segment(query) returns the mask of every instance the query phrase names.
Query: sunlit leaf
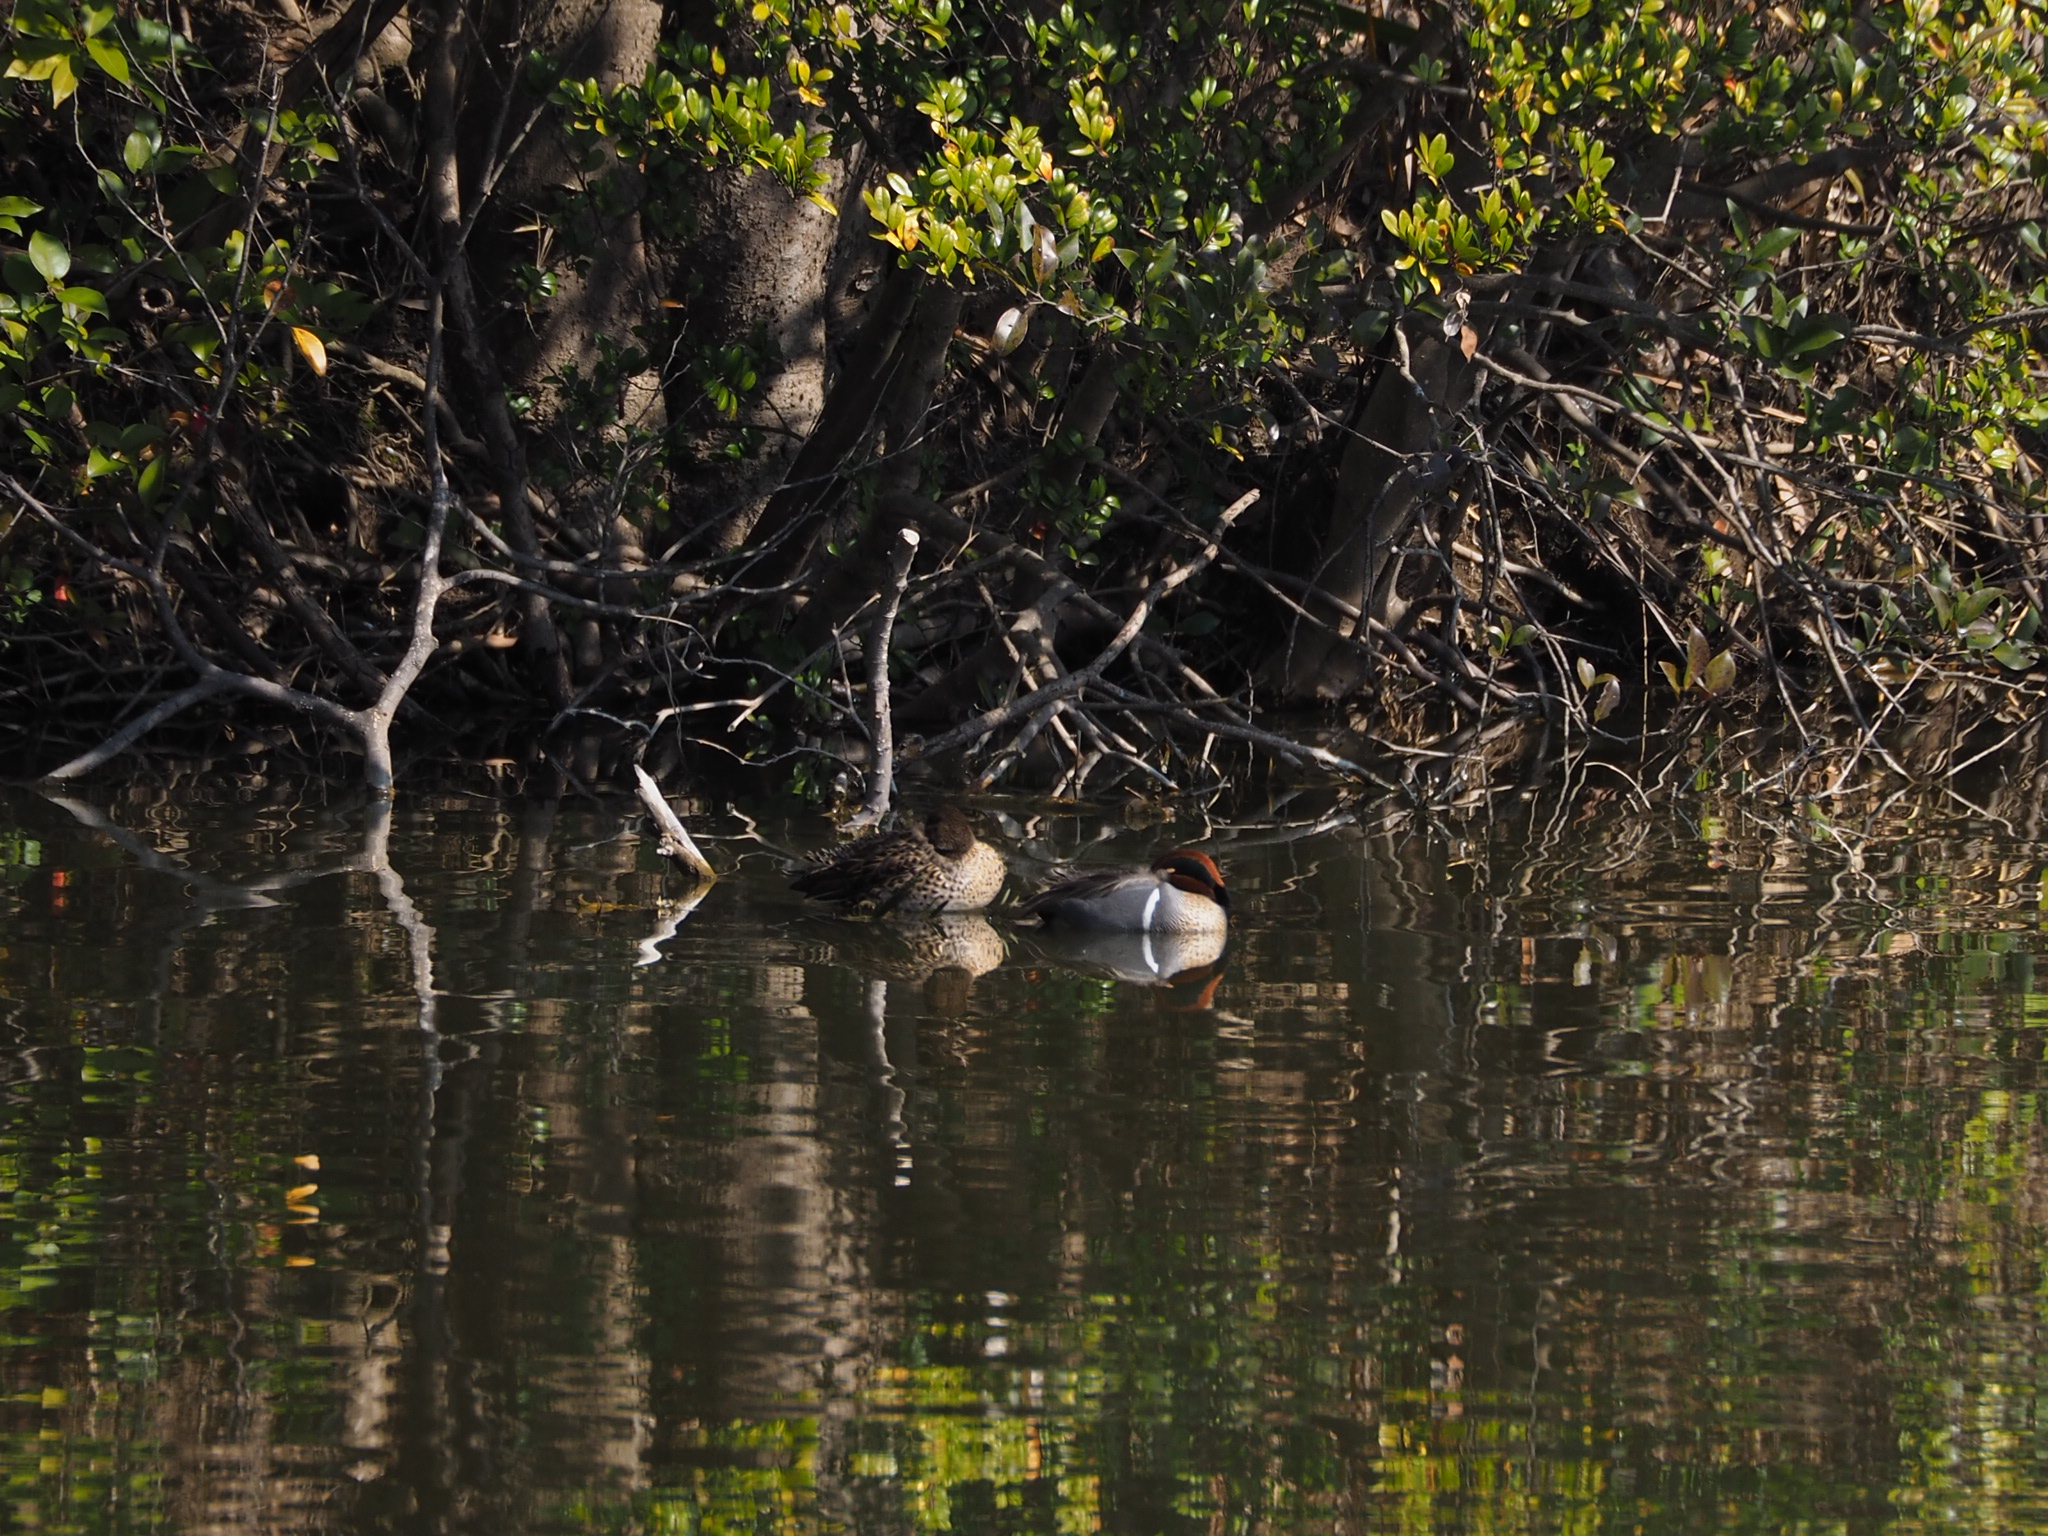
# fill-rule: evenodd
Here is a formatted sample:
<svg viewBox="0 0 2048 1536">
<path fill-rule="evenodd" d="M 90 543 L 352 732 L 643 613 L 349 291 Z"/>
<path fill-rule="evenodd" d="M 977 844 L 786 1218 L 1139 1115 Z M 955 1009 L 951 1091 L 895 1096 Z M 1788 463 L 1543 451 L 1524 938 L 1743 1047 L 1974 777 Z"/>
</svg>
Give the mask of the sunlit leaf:
<svg viewBox="0 0 2048 1536">
<path fill-rule="evenodd" d="M 42 57 L 36 58 L 19 55 L 10 61 L 4 73 L 6 78 L 18 78 L 30 80 L 46 80 L 56 71 L 61 55 L 52 53 Z"/>
<path fill-rule="evenodd" d="M 1005 311 L 997 321 L 992 334 L 992 340 L 995 350 L 1001 355 L 1008 355 L 1016 350 L 1025 337 L 1029 323 L 1029 310 L 1013 306 Z"/>
<path fill-rule="evenodd" d="M 1704 675 L 1711 658 L 1711 651 L 1709 643 L 1701 631 L 1695 628 L 1689 632 L 1687 642 L 1687 661 L 1684 676 L 1686 685 L 1690 686 Z"/>
<path fill-rule="evenodd" d="M 1732 651 L 1725 650 L 1713 657 L 1704 670 L 1701 681 L 1702 687 L 1709 693 L 1721 693 L 1733 684 L 1736 674 L 1736 664 Z"/>
<path fill-rule="evenodd" d="M 48 282 L 55 283 L 67 274 L 71 266 L 71 256 L 63 242 L 41 230 L 31 235 L 29 243 L 30 260 L 38 273 Z"/>
<path fill-rule="evenodd" d="M 1031 255 L 1034 276 L 1038 282 L 1045 283 L 1058 269 L 1060 264 L 1059 245 L 1050 227 L 1042 224 L 1036 226 L 1032 236 Z"/>
<path fill-rule="evenodd" d="M 326 349 L 320 337 L 310 330 L 303 327 L 293 326 L 291 330 L 292 337 L 309 364 L 317 375 L 324 377 L 328 366 Z"/>
<path fill-rule="evenodd" d="M 70 55 L 58 57 L 54 70 L 50 74 L 53 107 L 61 107 L 77 90 L 79 81 Z"/>
<path fill-rule="evenodd" d="M 92 36 L 86 43 L 87 52 L 107 75 L 123 85 L 129 84 L 131 79 L 130 63 L 125 53 L 118 47 L 102 38 Z"/>
</svg>

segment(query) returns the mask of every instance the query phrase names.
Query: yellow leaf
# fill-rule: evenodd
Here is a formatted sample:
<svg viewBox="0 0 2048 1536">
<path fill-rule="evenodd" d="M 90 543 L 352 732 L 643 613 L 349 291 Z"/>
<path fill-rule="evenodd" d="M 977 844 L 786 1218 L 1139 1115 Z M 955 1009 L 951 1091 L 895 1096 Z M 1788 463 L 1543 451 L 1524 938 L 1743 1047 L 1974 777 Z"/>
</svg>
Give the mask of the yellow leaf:
<svg viewBox="0 0 2048 1536">
<path fill-rule="evenodd" d="M 323 342 L 313 331 L 295 325 L 291 330 L 294 341 L 316 374 L 324 377 L 327 370 L 327 353 Z"/>
<path fill-rule="evenodd" d="M 70 55 L 58 55 L 56 67 L 49 77 L 52 90 L 52 107 L 60 107 L 77 89 L 79 83 Z"/>
<path fill-rule="evenodd" d="M 288 1205 L 297 1205 L 309 1199 L 320 1187 L 316 1184 L 305 1184 L 293 1188 L 286 1192 L 286 1201 Z"/>
</svg>

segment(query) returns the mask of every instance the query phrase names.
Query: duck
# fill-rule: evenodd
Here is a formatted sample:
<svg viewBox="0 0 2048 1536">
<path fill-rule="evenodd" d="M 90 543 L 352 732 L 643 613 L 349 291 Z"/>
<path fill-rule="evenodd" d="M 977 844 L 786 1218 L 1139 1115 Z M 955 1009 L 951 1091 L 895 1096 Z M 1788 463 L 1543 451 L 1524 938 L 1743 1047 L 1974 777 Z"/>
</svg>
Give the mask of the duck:
<svg viewBox="0 0 2048 1536">
<path fill-rule="evenodd" d="M 791 888 L 807 896 L 874 913 L 921 914 L 980 911 L 994 899 L 1007 875 L 1001 854 L 977 837 L 971 815 L 957 806 L 947 805 L 931 812 L 921 824 L 865 837 L 821 858 L 790 880 Z"/>
<path fill-rule="evenodd" d="M 1221 938 L 1228 928 L 1229 900 L 1223 873 L 1207 853 L 1179 848 L 1159 855 L 1147 869 L 1094 872 L 1063 881 L 1026 900 L 1017 911 L 1021 918 L 1036 918 L 1047 928 L 1073 932 L 1122 933 L 1183 937 Z"/>
</svg>

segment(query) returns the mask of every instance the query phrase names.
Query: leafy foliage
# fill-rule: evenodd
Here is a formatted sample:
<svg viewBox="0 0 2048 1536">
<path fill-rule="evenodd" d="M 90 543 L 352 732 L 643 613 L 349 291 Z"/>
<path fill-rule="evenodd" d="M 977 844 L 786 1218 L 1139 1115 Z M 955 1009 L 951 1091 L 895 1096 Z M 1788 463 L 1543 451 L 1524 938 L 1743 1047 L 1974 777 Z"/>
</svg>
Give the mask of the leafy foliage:
<svg viewBox="0 0 2048 1536">
<path fill-rule="evenodd" d="M 488 303 L 464 323 L 463 396 L 436 402 L 496 463 L 530 453 L 538 499 L 473 465 L 454 476 L 516 564 L 532 627 L 599 626 L 553 694 L 614 712 L 650 695 L 684 713 L 715 707 L 718 674 L 779 654 L 807 677 L 869 592 L 834 564 L 908 485 L 1043 561 L 1042 577 L 1109 594 L 1146 590 L 1249 485 L 1266 491 L 1261 551 L 1173 577 L 1149 635 L 1219 699 L 1369 697 L 1372 728 L 1417 741 L 1498 708 L 1604 730 L 1631 689 L 1687 714 L 1823 693 L 1855 728 L 1956 688 L 2010 718 L 2032 710 L 2044 588 L 2038 326 L 2048 307 L 2041 187 L 2048 154 L 2038 17 L 2015 2 L 1671 6 L 1663 0 L 1487 0 L 1402 14 L 1255 0 L 958 7 L 949 0 L 748 0 L 665 40 L 654 67 L 611 87 L 536 56 L 509 82 L 579 175 L 537 221 L 539 248 L 478 267 Z M 299 448 L 418 461 L 423 440 L 365 394 L 325 421 L 306 408 L 339 397 L 325 370 L 369 321 L 424 379 L 426 283 L 392 212 L 421 189 L 402 156 L 371 157 L 356 103 L 324 91 L 222 91 L 184 37 L 113 8 L 28 0 L 9 19 L 0 144 L 17 175 L 0 207 L 0 396 L 7 467 L 70 521 L 0 545 L 1 622 L 79 635 L 150 622 L 107 590 L 49 602 L 86 539 L 135 553 L 193 538 L 219 568 L 279 564 L 260 531 L 195 491 L 221 458 L 254 465 Z M 765 176 L 858 226 L 835 261 L 873 260 L 955 297 L 930 378 L 876 410 L 895 385 L 841 371 L 757 548 L 689 512 L 696 480 L 781 447 L 759 407 L 791 360 L 783 338 L 650 312 L 635 333 L 598 336 L 553 380 L 505 385 L 507 334 L 575 323 L 574 290 L 626 220 L 673 256 L 704 235 L 707 176 Z M 574 562 L 654 534 L 689 556 L 678 603 L 715 605 L 727 553 L 765 561 L 778 600 L 677 636 L 680 608 L 636 607 L 535 581 L 544 546 Z M 902 660 L 926 680 L 972 667 L 1001 628 L 961 542 L 911 602 L 935 608 Z M 333 636 L 364 623 L 362 593 L 286 594 L 296 640 L 243 615 L 273 665 L 311 639 L 329 687 L 351 669 Z M 1166 776 L 1208 732 L 1186 714 L 1117 747 L 1090 721 L 1105 756 Z M 777 719 L 796 729 L 858 713 L 858 686 L 831 682 Z M 1014 677 L 975 696 L 1030 700 L 1052 675 L 1020 651 Z M 662 424 L 629 421 L 621 401 L 652 373 L 668 406 Z M 242 601 L 224 581 L 208 595 L 212 647 Z M 397 557 L 421 541 L 409 514 L 368 542 Z M 378 577 L 384 651 L 402 626 Z M 752 697 L 724 700 L 750 728 L 767 718 Z M 1147 672 L 1153 710 L 1185 709 Z M 480 601 L 462 622 L 507 629 Z"/>
</svg>

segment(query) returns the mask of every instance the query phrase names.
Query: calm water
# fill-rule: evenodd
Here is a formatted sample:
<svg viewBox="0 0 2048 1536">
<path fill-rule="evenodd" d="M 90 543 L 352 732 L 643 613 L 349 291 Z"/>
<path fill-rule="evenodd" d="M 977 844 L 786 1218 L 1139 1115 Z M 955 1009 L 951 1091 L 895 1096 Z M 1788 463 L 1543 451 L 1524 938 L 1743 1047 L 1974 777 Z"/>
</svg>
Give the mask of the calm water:
<svg viewBox="0 0 2048 1536">
<path fill-rule="evenodd" d="M 1004 843 L 1018 855 L 1108 860 L 1203 836 L 1230 872 L 1240 917 L 1224 967 L 1162 988 L 1116 977 L 1144 957 L 1049 954 L 996 924 L 938 932 L 822 919 L 783 892 L 776 851 L 820 839 L 822 821 L 693 815 L 728 877 L 686 914 L 632 808 L 411 796 L 382 827 L 359 803 L 98 791 L 66 804 L 0 790 L 0 1525 L 49 1531 L 561 1531 L 962 1533 L 2008 1531 L 2048 1524 L 2048 1146 L 2042 1111 L 2044 850 L 2005 825 L 1910 820 L 1790 837 L 1598 799 L 1448 831 L 1387 818 L 1316 827 L 1317 806 L 1150 829 L 1012 819 Z"/>
</svg>

